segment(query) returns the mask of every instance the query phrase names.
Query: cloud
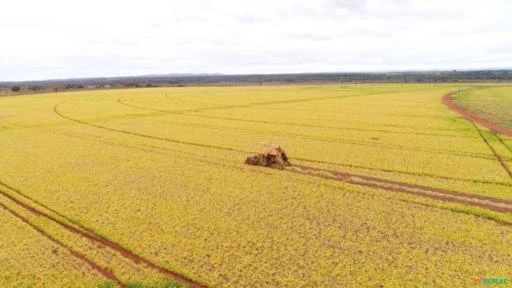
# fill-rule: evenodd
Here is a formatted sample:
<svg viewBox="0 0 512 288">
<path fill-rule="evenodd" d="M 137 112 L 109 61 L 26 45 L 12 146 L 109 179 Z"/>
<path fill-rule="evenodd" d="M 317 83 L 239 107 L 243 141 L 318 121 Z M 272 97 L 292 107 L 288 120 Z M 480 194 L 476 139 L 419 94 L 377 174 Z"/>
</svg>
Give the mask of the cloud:
<svg viewBox="0 0 512 288">
<path fill-rule="evenodd" d="M 302 2 L 288 0 L 204 1 L 176 1 L 154 0 L 121 2 L 93 0 L 80 2 L 59 0 L 20 0 L 3 3 L 4 14 L 0 20 L 0 34 L 4 40 L 0 50 L 0 80 L 16 80 L 167 73 L 267 73 L 429 69 L 450 69 L 500 67 L 512 67 L 512 56 L 508 48 L 512 46 L 512 19 L 508 16 L 512 10 L 512 2 L 507 0 L 428 1 L 402 0 L 322 0 Z"/>
<path fill-rule="evenodd" d="M 367 1 L 365 0 L 333 0 L 329 1 L 328 6 L 332 6 L 348 10 L 354 10 L 359 11 L 364 10 L 362 9 L 366 7 Z"/>
</svg>

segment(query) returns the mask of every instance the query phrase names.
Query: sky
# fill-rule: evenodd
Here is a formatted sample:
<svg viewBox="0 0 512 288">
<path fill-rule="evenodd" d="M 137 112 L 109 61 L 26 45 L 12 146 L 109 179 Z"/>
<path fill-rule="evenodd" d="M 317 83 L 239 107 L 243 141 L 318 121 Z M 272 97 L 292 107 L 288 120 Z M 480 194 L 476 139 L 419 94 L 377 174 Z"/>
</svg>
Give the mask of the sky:
<svg viewBox="0 0 512 288">
<path fill-rule="evenodd" d="M 1 6 L 0 27 L 0 81 L 18 81 L 88 77 L 183 73 L 259 74 L 276 73 L 339 72 L 512 68 L 512 0 L 429 0 L 317 0 L 313 1 L 265 0 L 168 1 L 162 0 L 126 1 L 92 0 L 85 1 L 63 0 L 4 0 Z"/>
</svg>

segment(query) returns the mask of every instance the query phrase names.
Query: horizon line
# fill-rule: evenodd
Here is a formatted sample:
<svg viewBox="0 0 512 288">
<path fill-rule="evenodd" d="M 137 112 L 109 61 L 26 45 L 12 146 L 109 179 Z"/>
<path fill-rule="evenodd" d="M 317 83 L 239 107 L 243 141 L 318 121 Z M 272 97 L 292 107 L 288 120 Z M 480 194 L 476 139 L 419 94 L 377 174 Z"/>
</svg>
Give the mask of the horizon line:
<svg viewBox="0 0 512 288">
<path fill-rule="evenodd" d="M 402 73 L 418 73 L 441 72 L 471 72 L 494 71 L 512 71 L 512 67 L 505 67 L 501 68 L 473 68 L 433 69 L 417 69 L 377 70 L 345 71 L 304 72 L 294 72 L 272 73 L 228 73 L 208 72 L 192 73 L 188 72 L 180 73 L 165 73 L 143 74 L 128 75 L 104 76 L 91 76 L 63 78 L 53 78 L 24 80 L 0 80 L 0 84 L 20 83 L 41 82 L 78 81 L 79 80 L 110 79 L 131 78 L 143 77 L 147 78 L 156 77 L 166 77 L 173 78 L 192 77 L 239 76 L 256 76 L 289 75 L 334 74 L 361 74 Z"/>
</svg>

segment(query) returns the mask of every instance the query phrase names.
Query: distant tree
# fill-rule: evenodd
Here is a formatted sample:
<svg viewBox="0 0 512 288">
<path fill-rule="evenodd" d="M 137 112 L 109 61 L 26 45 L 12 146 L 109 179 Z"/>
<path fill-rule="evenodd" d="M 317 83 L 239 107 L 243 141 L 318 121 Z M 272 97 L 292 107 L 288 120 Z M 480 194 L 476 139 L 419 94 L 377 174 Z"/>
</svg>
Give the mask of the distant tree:
<svg viewBox="0 0 512 288">
<path fill-rule="evenodd" d="M 43 87 L 42 86 L 34 85 L 33 86 L 29 86 L 28 89 L 29 90 L 33 91 L 34 92 L 41 90 L 43 90 Z"/>
<path fill-rule="evenodd" d="M 12 92 L 19 92 L 21 90 L 20 86 L 12 86 L 11 89 Z"/>
<path fill-rule="evenodd" d="M 64 86 L 64 89 L 83 89 L 84 87 L 85 86 L 81 84 L 69 83 Z"/>
</svg>

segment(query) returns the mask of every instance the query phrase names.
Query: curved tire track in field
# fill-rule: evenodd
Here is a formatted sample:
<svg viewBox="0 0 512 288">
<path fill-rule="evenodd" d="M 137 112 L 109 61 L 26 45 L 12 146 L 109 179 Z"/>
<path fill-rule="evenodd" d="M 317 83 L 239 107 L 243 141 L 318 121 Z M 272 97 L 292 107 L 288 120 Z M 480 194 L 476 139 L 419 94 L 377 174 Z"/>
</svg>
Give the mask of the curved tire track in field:
<svg viewBox="0 0 512 288">
<path fill-rule="evenodd" d="M 468 138 L 468 136 L 464 136 L 445 134 L 428 133 L 418 132 L 408 132 L 377 129 L 369 129 L 345 127 L 318 125 L 299 123 L 282 122 L 248 119 L 229 117 L 198 114 L 191 114 L 195 112 L 207 111 L 204 109 L 200 109 L 170 110 L 158 109 L 145 107 L 127 103 L 122 99 L 126 96 L 122 96 L 117 99 L 117 102 L 123 105 L 140 110 L 143 110 L 162 113 L 183 115 L 191 117 L 210 119 L 227 120 L 232 121 L 253 123 L 274 125 L 278 125 L 296 127 L 302 127 L 315 128 L 339 130 L 343 131 L 347 130 L 369 132 L 376 132 L 394 134 L 404 134 L 428 136 L 445 137 L 453 137 Z M 326 119 L 321 119 L 324 121 L 333 121 Z M 365 95 L 356 95 L 355 97 Z M 351 95 L 345 98 L 352 97 Z M 184 102 L 188 101 L 182 100 Z"/>
<path fill-rule="evenodd" d="M 332 137 L 323 138 L 318 136 L 278 131 L 275 134 L 297 139 L 306 139 L 320 142 L 331 143 L 338 143 L 370 147 L 386 148 L 386 149 L 403 151 L 404 150 L 416 152 L 419 151 L 435 154 L 443 154 L 451 156 L 485 159 L 490 160 L 494 159 L 493 156 L 475 153 L 468 153 L 455 150 L 438 149 L 434 148 L 430 149 L 421 147 L 414 147 L 392 144 L 386 144 L 367 141 L 361 141 Z M 285 126 L 293 126 L 308 127 L 343 130 L 350 130 L 368 132 L 373 132 L 386 133 L 389 131 L 383 130 L 376 130 L 358 129 L 350 128 L 346 129 L 338 127 L 319 126 L 299 124 L 276 122 L 271 123 Z M 215 128 L 246 131 L 266 135 L 275 131 L 246 128 L 241 128 L 224 126 L 207 124 L 197 124 L 198 127 L 203 128 Z M 157 112 L 162 112 L 163 110 L 144 108 L 123 102 L 120 97 L 117 102 L 123 105 L 140 110 L 147 110 Z M 172 112 L 170 111 L 167 113 L 178 114 L 198 118 L 211 118 L 210 116 L 204 115 L 199 115 L 184 113 Z M 177 125 L 186 126 L 195 125 L 190 123 L 174 122 L 168 122 Z M 426 136 L 452 137 L 450 135 L 424 134 Z M 258 121 L 258 123 L 269 124 L 272 122 L 267 121 L 251 120 L 251 122 Z M 237 119 L 234 121 L 240 121 L 239 118 L 227 118 L 230 119 Z M 403 134 L 402 132 L 397 132 L 396 134 Z M 512 157 L 506 160 L 512 161 Z M 423 135 L 423 133 L 414 133 L 419 134 Z M 395 134 L 392 130 L 391 133 Z M 213 118 L 218 119 L 218 117 Z"/>
<path fill-rule="evenodd" d="M 401 151 L 405 150 L 414 152 L 419 151 L 436 154 L 443 154 L 453 156 L 472 158 L 477 158 L 490 160 L 494 159 L 493 156 L 475 153 L 468 153 L 455 150 L 438 149 L 434 148 L 430 149 L 421 147 L 414 147 L 392 144 L 385 144 L 366 141 L 361 141 L 332 137 L 324 138 L 312 135 L 284 132 L 279 131 L 274 133 L 292 138 L 306 139 L 320 142 L 333 143 L 338 143 L 370 147 L 375 147 Z M 427 136 L 452 137 L 451 135 L 447 135 L 401 132 L 382 130 L 374 130 L 364 129 L 335 127 L 300 124 L 254 120 L 248 120 L 251 122 L 255 122 L 263 124 L 274 124 L 286 126 L 319 128 L 324 129 L 349 130 L 371 132 L 399 134 L 415 134 Z M 122 101 L 122 96 L 116 101 L 125 106 L 136 109 L 163 113 L 167 111 L 167 114 L 175 114 L 184 115 L 190 117 L 210 119 L 208 118 L 223 120 L 243 121 L 245 119 L 225 117 L 221 117 L 183 113 L 167 110 L 161 110 L 133 105 Z M 209 124 L 209 126 L 215 128 L 247 131 L 265 135 L 274 131 L 246 128 L 239 128 Z M 178 125 L 193 125 L 189 123 L 173 122 L 167 122 Z M 208 128 L 208 124 L 202 125 L 197 124 L 201 128 Z M 512 160 L 512 158 L 506 160 Z"/>
<path fill-rule="evenodd" d="M 53 237 L 45 231 L 40 228 L 32 223 L 27 219 L 8 207 L 2 203 L 0 203 L 0 207 L 1 207 L 19 220 L 26 224 L 46 238 L 52 242 L 68 251 L 70 254 L 89 265 L 92 269 L 96 271 L 107 279 L 112 281 L 122 288 L 126 287 L 114 274 L 114 273 L 106 269 L 93 261 L 83 254 L 73 249 L 69 246 L 60 241 Z"/>
<path fill-rule="evenodd" d="M 90 229 L 80 226 L 81 230 L 52 216 L 12 196 L 7 192 L 1 189 L 0 190 L 0 194 L 9 199 L 18 206 L 37 216 L 43 217 L 59 225 L 68 231 L 81 236 L 98 244 L 104 247 L 107 247 L 115 251 L 119 254 L 137 264 L 143 263 L 150 268 L 172 279 L 195 288 L 206 288 L 207 286 L 188 277 L 172 271 L 167 268 L 161 266 L 142 256 L 138 255 L 119 244 L 105 238 L 99 235 Z M 60 212 L 58 215 L 61 216 Z"/>
<path fill-rule="evenodd" d="M 287 171 L 301 174 L 306 174 L 309 176 L 315 176 L 332 180 L 346 182 L 352 184 L 382 189 L 394 192 L 401 192 L 431 198 L 448 202 L 457 202 L 463 204 L 484 208 L 500 212 L 511 212 L 507 209 L 512 207 L 512 200 L 509 200 L 486 196 L 466 193 L 439 188 L 420 185 L 374 177 L 338 171 L 306 166 L 298 164 L 294 164 L 291 168 L 286 168 Z M 240 170 L 245 170 L 241 167 L 228 164 L 221 164 L 215 161 L 202 159 L 198 154 L 194 157 L 180 155 L 179 157 L 184 157 L 190 160 L 217 166 L 230 168 Z M 149 146 L 153 149 L 144 151 L 158 153 L 155 149 L 162 150 L 168 150 L 167 148 L 154 146 Z M 308 173 L 310 171 L 332 174 L 328 177 L 325 175 L 316 175 Z M 511 223 L 489 218 L 489 220 L 510 225 Z M 305 173 L 294 171 L 294 166 L 306 171 Z M 272 176 L 272 174 L 266 173 L 263 169 L 256 172 Z M 445 209 L 437 206 L 431 206 L 436 208 Z M 0 181 L 0 184 L 7 185 Z M 176 152 L 174 149 L 169 151 Z"/>
<path fill-rule="evenodd" d="M 474 194 L 470 194 L 451 190 L 420 185 L 374 177 L 338 171 L 306 166 L 295 163 L 292 167 L 286 169 L 287 171 L 310 176 L 314 176 L 326 179 L 334 180 L 367 187 L 374 188 L 383 189 L 388 191 L 412 194 L 449 202 L 457 202 L 463 204 L 484 208 L 500 212 L 509 212 L 508 208 L 512 207 L 512 200 L 503 199 Z M 245 170 L 241 167 L 228 164 L 221 164 L 217 162 L 209 160 L 201 159 L 202 157 L 198 155 L 194 157 L 180 155 L 179 157 L 183 157 L 197 162 L 240 170 Z M 71 222 L 75 222 L 74 221 L 29 197 L 18 190 L 0 181 L 0 184 L 12 190 L 22 196 L 31 200 L 50 211 Z M 167 151 L 168 149 L 163 147 L 151 146 L 149 150 L 144 149 L 143 151 L 148 152 L 161 153 L 155 149 Z M 487 219 L 489 220 L 510 225 L 512 225 L 512 223 L 502 221 L 492 218 Z M 263 169 L 256 172 L 271 176 L 272 174 L 266 173 Z M 315 175 L 310 171 L 324 173 Z M 182 151 L 169 150 L 173 152 L 184 152 Z M 304 171 L 294 170 L 297 167 Z M 434 206 L 430 206 L 442 209 L 446 208 Z M 330 175 L 326 177 L 325 173 L 329 173 Z M 128 147 L 131 148 L 139 148 L 137 147 Z M 120 145 L 118 142 L 114 144 Z"/>
<path fill-rule="evenodd" d="M 369 167 L 357 165 L 339 163 L 327 161 L 315 160 L 298 157 L 293 157 L 293 159 L 311 163 L 326 164 L 337 166 L 341 166 L 349 168 L 362 169 L 372 171 L 376 171 L 388 173 L 401 174 L 413 176 L 420 176 L 430 178 L 434 178 L 446 180 L 451 180 L 463 182 L 487 184 L 512 187 L 512 184 L 508 183 L 496 182 L 472 179 L 467 179 L 444 176 L 395 170 Z M 90 138 L 82 136 L 77 138 L 92 140 L 111 145 L 116 145 L 127 148 L 134 149 L 146 152 L 162 153 L 154 150 L 176 152 L 183 154 L 190 154 L 190 152 L 158 146 L 146 144 L 142 145 L 149 148 L 143 148 L 122 143 L 114 142 L 110 140 L 105 140 L 101 137 L 96 137 Z M 228 166 L 233 168 L 237 166 L 224 165 L 213 161 L 201 160 L 206 156 L 198 154 L 193 154 L 197 157 L 187 158 L 214 165 Z M 15 189 L 0 181 L 0 183 L 14 191 Z M 63 133 L 60 134 L 70 137 L 76 137 L 76 136 Z M 223 159 L 212 157 L 219 161 Z M 238 166 L 237 169 L 241 169 Z M 66 219 L 72 222 L 72 220 Z M 40 205 L 44 207 L 41 203 Z"/>
<path fill-rule="evenodd" d="M 500 212 L 512 212 L 512 205 L 509 209 L 507 205 L 511 205 L 512 201 L 466 193 L 452 191 L 426 186 L 422 186 L 395 181 L 372 177 L 347 173 L 331 170 L 334 173 L 336 180 L 340 180 L 339 175 L 349 175 L 371 182 L 376 182 L 377 184 L 357 182 L 352 184 L 368 186 L 368 187 L 379 188 L 396 192 L 401 192 L 434 198 L 448 201 L 461 203 L 473 206 L 481 207 Z M 488 184 L 494 184 L 510 186 L 510 184 L 504 183 L 498 183 L 482 181 L 466 180 L 473 182 L 482 182 Z M 314 170 L 323 170 L 318 168 L 303 166 L 305 169 Z M 316 162 L 309 159 L 296 158 L 294 159 L 310 162 Z M 453 177 L 437 177 L 452 180 L 461 180 Z M 72 120 L 76 122 L 88 125 L 87 122 L 79 120 Z M 251 153 L 247 151 L 242 151 L 230 148 L 229 150 L 248 153 Z M 199 145 L 213 148 L 224 149 L 220 147 L 211 147 L 207 145 Z M 54 110 L 58 114 L 62 116 L 58 111 L 56 106 Z M 95 127 L 104 127 L 94 124 L 90 124 Z M 140 134 L 131 132 L 128 134 L 136 135 Z M 329 164 L 344 165 L 337 163 L 327 163 Z M 64 115 L 63 118 L 72 119 Z M 384 172 L 398 172 L 390 170 Z M 412 174 L 408 172 L 402 172 L 406 174 Z M 166 139 L 158 137 L 159 140 Z M 380 170 L 373 167 L 374 170 Z M 119 132 L 116 128 L 114 131 Z M 363 168 L 361 167 L 352 167 L 355 168 Z M 317 162 L 322 163 L 322 160 Z M 501 207 L 503 204 L 505 208 Z M 330 170 L 324 170 L 324 172 Z"/>
<path fill-rule="evenodd" d="M 294 165 L 284 170 L 294 173 L 313 176 L 367 187 L 382 189 L 393 192 L 398 192 L 436 199 L 448 202 L 455 202 L 463 204 L 487 209 L 498 212 L 512 213 L 512 200 L 508 200 L 485 196 L 454 191 L 426 186 L 411 184 L 403 182 L 383 179 L 369 176 L 343 172 L 300 165 Z M 505 223 L 512 226 L 512 223 L 504 222 Z M 298 170 L 294 168 L 299 168 Z"/>
<path fill-rule="evenodd" d="M 376 171 L 388 173 L 402 174 L 405 175 L 425 177 L 446 180 L 450 180 L 470 183 L 489 184 L 510 187 L 512 187 L 511 183 L 500 182 L 496 182 L 483 180 L 462 178 L 452 177 L 448 176 L 438 175 L 427 173 L 421 173 L 398 170 L 378 168 L 369 167 L 358 165 L 346 164 L 333 162 L 329 161 L 315 160 L 297 157 L 293 157 L 293 159 L 300 160 L 305 162 L 322 164 L 326 164 L 346 167 L 350 168 L 363 169 L 371 171 Z"/>
<path fill-rule="evenodd" d="M 321 126 L 302 124 L 279 122 L 270 122 L 273 124 L 296 126 L 312 127 L 334 129 L 342 129 L 360 131 L 377 132 L 401 134 L 415 134 L 420 135 L 442 136 L 450 137 L 454 135 L 448 134 L 424 133 L 418 132 L 408 132 L 388 130 L 367 129 L 359 128 L 348 128 L 329 126 Z M 169 96 L 165 93 L 165 97 L 173 101 L 178 101 L 184 103 L 214 105 L 215 103 L 191 101 Z M 427 130 L 438 131 L 449 131 L 454 132 L 467 131 L 467 129 L 455 129 L 439 127 L 432 127 Z M 418 126 L 389 124 L 378 124 L 383 127 L 406 128 L 418 129 Z M 346 121 L 336 120 L 337 119 L 315 118 L 299 118 L 303 120 L 326 121 L 331 122 L 347 123 Z M 241 118 L 227 118 L 236 121 L 258 121 L 257 123 L 269 124 L 269 121 L 245 119 Z M 120 97 L 117 102 L 127 106 L 140 109 L 147 110 L 147 107 L 135 106 L 119 100 L 125 97 Z M 375 123 L 355 122 L 350 123 L 363 124 L 369 126 Z M 209 115 L 200 115 L 186 114 L 186 115 L 202 117 L 209 117 Z M 173 112 L 169 110 L 156 110 L 152 109 L 151 111 L 166 112 Z M 454 136 L 457 137 L 468 138 L 472 136 Z"/>
<path fill-rule="evenodd" d="M 504 160 L 497 152 L 494 148 L 485 137 L 481 131 L 476 124 L 479 124 L 487 128 L 491 131 L 495 133 L 500 133 L 512 137 L 512 131 L 500 126 L 499 124 L 493 121 L 485 119 L 481 117 L 467 109 L 459 105 L 454 102 L 452 96 L 457 93 L 455 91 L 445 94 L 442 98 L 442 102 L 449 108 L 454 111 L 458 113 L 471 123 L 478 133 L 481 139 L 488 147 L 492 152 L 496 159 L 503 168 L 508 175 L 511 180 L 512 178 L 512 170 L 508 166 Z M 509 147 L 505 145 L 507 148 Z"/>
<path fill-rule="evenodd" d="M 495 134 L 496 140 L 497 138 L 499 142 L 512 154 L 512 148 L 505 143 L 505 141 L 497 134 Z"/>
<path fill-rule="evenodd" d="M 449 108 L 454 111 L 458 113 L 467 120 L 473 123 L 479 124 L 496 133 L 501 134 L 512 137 L 512 130 L 506 128 L 501 126 L 501 125 L 494 121 L 484 118 L 454 102 L 452 97 L 458 92 L 454 91 L 444 95 L 442 98 L 442 102 Z"/>
<path fill-rule="evenodd" d="M 53 111 L 61 117 L 74 122 L 84 125 L 114 132 L 135 136 L 156 140 L 174 143 L 177 144 L 181 144 L 200 147 L 205 148 L 210 148 L 228 151 L 240 152 L 245 153 L 251 153 L 253 152 L 227 147 L 218 146 L 212 145 L 208 145 L 200 143 L 190 142 L 177 139 L 174 139 L 145 134 L 133 132 L 125 130 L 113 128 L 88 122 L 70 117 L 63 114 L 58 110 L 59 105 L 64 104 L 62 102 L 54 106 Z"/>
<path fill-rule="evenodd" d="M 233 148 L 192 142 L 144 134 L 118 129 L 91 123 L 70 117 L 61 113 L 58 109 L 59 106 L 65 102 L 60 103 L 55 105 L 53 109 L 56 114 L 65 119 L 84 125 L 118 133 L 135 136 L 156 140 L 172 143 L 194 146 L 198 147 L 216 149 L 220 150 L 238 152 L 246 154 L 251 154 L 255 151 L 249 151 Z M 430 174 L 396 170 L 370 167 L 357 165 L 315 160 L 306 158 L 294 157 L 295 159 L 307 162 L 313 163 L 328 164 L 353 168 L 364 169 L 372 171 L 376 171 L 409 175 L 425 177 L 474 183 L 489 184 L 512 187 L 512 184 L 508 183 L 496 182 L 482 180 L 461 178 Z"/>
<path fill-rule="evenodd" d="M 378 182 L 378 186 L 364 185 L 375 188 L 380 188 L 396 192 L 402 192 L 424 196 L 434 195 L 430 198 L 444 199 L 442 200 L 462 203 L 473 206 L 486 207 L 492 210 L 501 212 L 506 211 L 500 208 L 501 203 L 505 203 L 509 200 L 504 200 L 496 198 L 487 198 L 473 194 L 457 192 L 425 186 L 419 186 L 402 182 L 394 181 L 378 178 L 335 171 L 339 175 L 343 174 L 352 175 L 359 178 L 373 181 Z M 58 103 L 54 108 L 55 113 L 69 120 L 82 124 L 121 133 L 155 139 L 170 142 L 217 149 L 248 153 L 252 152 L 230 148 L 207 145 L 153 136 L 126 131 L 89 123 L 81 120 L 74 119 L 63 114 L 58 111 Z M 375 168 L 361 167 L 352 165 L 305 159 L 296 157 L 293 159 L 314 163 L 318 163 L 331 164 L 386 172 L 398 173 L 428 177 L 435 177 L 450 180 L 459 180 L 478 183 L 493 184 L 497 185 L 512 186 L 508 183 L 498 183 L 486 181 L 482 181 L 471 179 L 462 179 L 451 177 L 426 175 L 404 171 L 384 170 Z M 481 203 L 481 201 L 491 201 L 488 207 Z M 308 167 L 309 170 L 314 170 L 319 168 Z M 482 200 L 479 202 L 472 200 L 473 198 Z M 456 193 L 454 197 L 450 192 Z M 399 186 L 398 189 L 392 185 Z M 351 183 L 356 184 L 360 185 L 360 183 Z M 386 185 L 391 187 L 385 188 Z M 439 193 L 443 195 L 435 195 Z M 339 180 L 338 175 L 336 179 Z M 419 189 L 422 191 L 417 191 Z"/>
</svg>

